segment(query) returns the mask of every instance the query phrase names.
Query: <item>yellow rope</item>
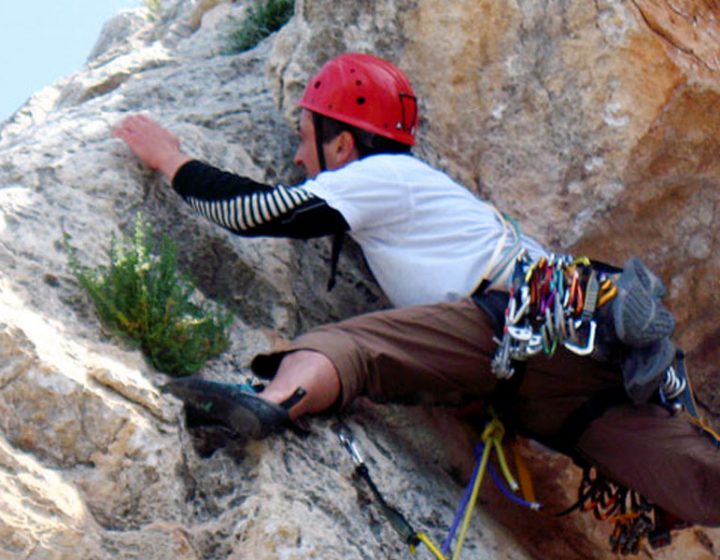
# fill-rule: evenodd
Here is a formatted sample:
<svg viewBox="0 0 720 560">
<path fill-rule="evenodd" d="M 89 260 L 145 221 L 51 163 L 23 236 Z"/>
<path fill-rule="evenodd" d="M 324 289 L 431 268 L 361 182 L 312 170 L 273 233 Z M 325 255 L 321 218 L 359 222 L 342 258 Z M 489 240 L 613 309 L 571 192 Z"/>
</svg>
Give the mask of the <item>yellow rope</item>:
<svg viewBox="0 0 720 560">
<path fill-rule="evenodd" d="M 504 457 L 500 443 L 505 433 L 504 426 L 495 416 L 486 426 L 482 435 L 482 439 L 484 446 L 479 469 L 466 510 L 461 527 L 457 543 L 453 557 L 453 560 L 459 560 L 462 548 L 478 496 L 480 487 L 486 471 L 490 453 L 493 447 L 495 448 L 503 469 L 503 473 L 509 475 L 510 472 Z M 510 474 L 508 481 L 512 480 L 517 488 L 517 483 Z M 504 469 L 502 466 L 504 462 Z"/>
<path fill-rule="evenodd" d="M 437 560 L 447 560 L 447 558 L 443 555 L 442 551 L 438 548 L 428 535 L 422 532 L 418 532 L 415 536 L 431 551 Z M 411 545 L 411 553 L 415 555 L 415 547 Z"/>
<path fill-rule="evenodd" d="M 500 469 L 504 477 L 510 488 L 514 491 L 519 490 L 519 484 L 513 476 L 509 468 L 502 445 L 502 441 L 505 435 L 505 430 L 504 426 L 497 416 L 495 412 L 491 409 L 492 419 L 486 426 L 482 435 L 482 440 L 485 445 L 492 445 L 496 452 Z"/>
<path fill-rule="evenodd" d="M 464 542 L 477 501 L 484 476 L 487 471 L 491 451 L 495 449 L 502 473 L 510 487 L 514 490 L 518 489 L 519 485 L 511 473 L 501 443 L 505 433 L 504 426 L 497 417 L 493 415 L 493 419 L 488 423 L 483 431 L 482 440 L 484 445 L 479 467 L 466 508 L 453 555 L 451 560 L 459 560 Z M 437 560 L 449 560 L 426 533 L 418 532 L 414 536 L 427 547 Z M 410 553 L 415 555 L 417 548 L 415 544 L 410 544 Z M 532 496 L 532 487 L 529 492 Z"/>
<path fill-rule="evenodd" d="M 690 414 L 685 414 L 691 423 L 701 430 L 707 435 L 712 438 L 717 442 L 720 442 L 720 434 L 714 430 L 711 426 L 701 419 L 695 417 Z"/>
<path fill-rule="evenodd" d="M 501 471 L 505 479 L 509 486 L 513 491 L 517 491 L 519 489 L 519 485 L 511 473 L 501 444 L 502 436 L 493 436 L 492 442 L 496 452 Z"/>
</svg>

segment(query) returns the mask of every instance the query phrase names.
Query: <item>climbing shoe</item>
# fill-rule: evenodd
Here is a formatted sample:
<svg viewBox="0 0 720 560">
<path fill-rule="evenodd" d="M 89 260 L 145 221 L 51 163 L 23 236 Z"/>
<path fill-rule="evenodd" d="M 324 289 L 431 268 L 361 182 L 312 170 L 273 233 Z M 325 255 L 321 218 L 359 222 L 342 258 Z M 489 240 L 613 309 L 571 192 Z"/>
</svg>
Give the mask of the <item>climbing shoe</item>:
<svg viewBox="0 0 720 560">
<path fill-rule="evenodd" d="M 285 401 L 279 405 L 263 399 L 253 392 L 251 388 L 245 385 L 226 384 L 189 377 L 171 381 L 161 388 L 162 392 L 172 394 L 184 403 L 187 417 L 196 424 L 214 424 L 223 426 L 239 436 L 251 439 L 262 439 L 273 433 L 289 428 L 298 433 L 308 432 L 290 420 L 288 410 L 305 396 L 306 392 L 303 388 L 299 388 Z"/>
</svg>

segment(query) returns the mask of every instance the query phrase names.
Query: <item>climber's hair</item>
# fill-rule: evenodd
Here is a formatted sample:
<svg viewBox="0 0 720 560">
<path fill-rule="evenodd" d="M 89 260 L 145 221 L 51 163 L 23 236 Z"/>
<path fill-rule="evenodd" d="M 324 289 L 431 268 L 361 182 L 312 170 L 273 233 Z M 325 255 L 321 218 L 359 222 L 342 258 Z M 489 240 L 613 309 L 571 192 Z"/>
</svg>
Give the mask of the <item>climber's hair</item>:
<svg viewBox="0 0 720 560">
<path fill-rule="evenodd" d="M 316 126 L 320 125 L 321 133 L 321 140 L 324 144 L 334 139 L 340 134 L 345 131 L 350 132 L 355 140 L 356 147 L 362 159 L 363 158 L 371 155 L 384 154 L 401 154 L 410 152 L 411 146 L 364 130 L 332 118 L 316 114 L 314 121 Z"/>
</svg>

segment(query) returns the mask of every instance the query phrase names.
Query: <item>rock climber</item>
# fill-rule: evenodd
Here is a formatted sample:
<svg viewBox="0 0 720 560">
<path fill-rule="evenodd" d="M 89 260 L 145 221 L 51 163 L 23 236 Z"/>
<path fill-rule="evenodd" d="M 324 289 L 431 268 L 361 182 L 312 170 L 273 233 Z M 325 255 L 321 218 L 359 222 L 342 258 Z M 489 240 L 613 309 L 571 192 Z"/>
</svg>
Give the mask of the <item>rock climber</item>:
<svg viewBox="0 0 720 560">
<path fill-rule="evenodd" d="M 196 161 L 181 150 L 178 138 L 144 116 L 130 116 L 114 130 L 149 167 L 162 171 L 185 201 L 211 220 L 239 234 L 308 237 L 346 232 L 359 243 L 377 280 L 396 308 L 318 327 L 292 341 L 287 348 L 256 357 L 251 368 L 269 382 L 262 392 L 191 378 L 170 382 L 166 389 L 184 402 L 187 410 L 204 411 L 206 418 L 245 436 L 259 438 L 284 429 L 301 417 L 345 407 L 360 395 L 379 401 L 456 404 L 466 398 L 499 400 L 515 430 L 589 463 L 614 481 L 636 490 L 681 520 L 706 525 L 720 525 L 720 448 L 684 414 L 676 414 L 658 399 L 664 373 L 672 371 L 677 352 L 670 339 L 675 324 L 659 303 L 665 292 L 661 282 L 639 262 L 630 260 L 622 272 L 585 266 L 584 287 L 559 288 L 548 252 L 518 231 L 492 207 L 409 153 L 417 123 L 417 103 L 407 78 L 392 64 L 369 55 L 346 54 L 329 61 L 309 82 L 301 100 L 300 141 L 294 161 L 305 169 L 308 179 L 295 187 L 269 187 Z M 541 336 L 516 321 L 534 304 L 549 318 Z M 569 340 L 548 352 L 552 337 L 592 325 L 584 347 Z M 498 338 L 513 343 L 521 361 L 498 360 Z M 592 358 L 597 327 L 597 346 L 613 350 L 603 359 Z M 587 313 L 582 319 L 564 315 L 572 306 Z M 568 263 L 565 272 L 576 274 L 576 263 Z"/>
</svg>

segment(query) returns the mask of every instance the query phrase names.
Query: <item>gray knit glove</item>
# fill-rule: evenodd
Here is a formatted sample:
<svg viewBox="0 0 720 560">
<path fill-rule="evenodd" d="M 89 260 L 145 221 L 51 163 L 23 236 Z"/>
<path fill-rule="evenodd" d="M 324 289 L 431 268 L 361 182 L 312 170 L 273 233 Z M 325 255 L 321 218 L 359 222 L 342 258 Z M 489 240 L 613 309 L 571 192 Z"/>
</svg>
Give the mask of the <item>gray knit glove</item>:
<svg viewBox="0 0 720 560">
<path fill-rule="evenodd" d="M 661 304 L 661 299 L 666 294 L 666 290 L 661 280 L 645 266 L 643 262 L 635 257 L 631 257 L 626 263 L 617 284 L 618 293 L 613 301 L 612 314 L 617 337 L 627 346 L 633 348 L 645 348 L 663 338 L 671 336 L 675 328 L 675 321 L 673 315 Z"/>
</svg>

